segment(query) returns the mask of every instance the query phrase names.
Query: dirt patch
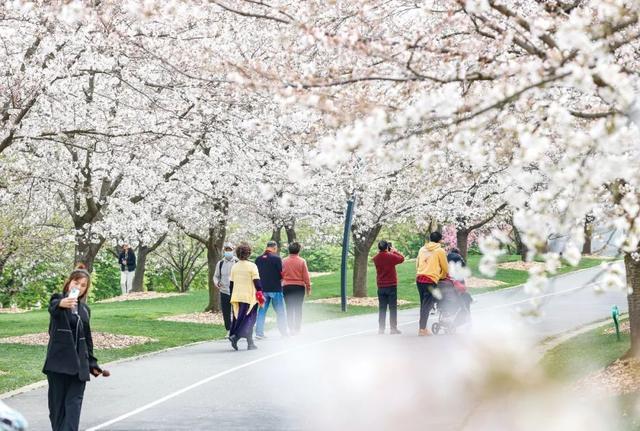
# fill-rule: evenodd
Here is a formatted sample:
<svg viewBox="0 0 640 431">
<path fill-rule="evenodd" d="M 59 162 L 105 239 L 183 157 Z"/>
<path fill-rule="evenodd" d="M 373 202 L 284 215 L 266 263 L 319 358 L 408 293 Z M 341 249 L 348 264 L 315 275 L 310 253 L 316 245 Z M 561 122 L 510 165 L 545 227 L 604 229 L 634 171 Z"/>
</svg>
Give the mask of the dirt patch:
<svg viewBox="0 0 640 431">
<path fill-rule="evenodd" d="M 322 276 L 332 274 L 331 272 L 309 272 L 310 278 L 313 278 Z"/>
<path fill-rule="evenodd" d="M 92 332 L 92 336 L 94 345 L 94 349 L 114 349 L 125 348 L 130 346 L 152 342 L 156 342 L 159 340 L 143 336 L 136 336 L 98 332 Z M 37 345 L 47 345 L 49 341 L 49 336 L 46 332 L 44 333 L 28 334 L 26 335 L 10 337 L 0 339 L 0 344 L 14 344 Z"/>
<path fill-rule="evenodd" d="M 575 386 L 575 390 L 580 393 L 587 391 L 605 396 L 623 394 L 635 393 L 640 391 L 640 361 L 634 359 L 617 360 L 604 369 L 591 374 L 579 381 Z"/>
<path fill-rule="evenodd" d="M 544 271 L 545 267 L 545 263 L 541 262 L 532 262 L 516 261 L 511 262 L 506 262 L 498 264 L 497 267 L 503 269 L 507 269 L 524 271 L 528 271 L 532 268 L 538 268 Z"/>
<path fill-rule="evenodd" d="M 10 374 L 8 372 L 1 370 L 0 371 L 0 376 L 6 375 Z"/>
<path fill-rule="evenodd" d="M 96 303 L 108 303 L 141 300 L 154 299 L 171 297 L 183 295 L 180 293 L 168 293 L 149 291 L 147 292 L 133 292 L 115 297 L 99 301 Z"/>
<path fill-rule="evenodd" d="M 379 303 L 377 297 L 373 297 L 359 298 L 349 297 L 347 303 L 352 306 L 359 306 L 378 307 Z M 309 303 L 324 304 L 341 304 L 341 297 L 332 297 L 330 298 L 325 298 L 308 301 Z M 398 299 L 398 305 L 404 305 L 412 303 L 405 300 Z"/>
<path fill-rule="evenodd" d="M 629 320 L 624 320 L 626 321 L 621 322 L 619 326 L 620 333 L 624 333 L 629 334 L 630 332 L 630 325 Z M 604 335 L 614 335 L 615 333 L 615 328 L 612 322 L 603 332 Z"/>
<path fill-rule="evenodd" d="M 506 285 L 506 283 L 498 280 L 493 280 L 481 278 L 473 277 L 469 277 L 465 279 L 465 286 L 471 289 L 497 287 L 501 286 Z"/>
<path fill-rule="evenodd" d="M 206 324 L 223 325 L 224 323 L 223 317 L 221 313 L 199 312 L 195 313 L 178 315 L 165 316 L 157 320 L 164 321 L 188 323 Z M 266 322 L 271 322 L 275 320 L 270 317 L 266 317 Z"/>
<path fill-rule="evenodd" d="M 15 307 L 10 307 L 4 308 L 0 307 L 0 313 L 5 313 L 9 314 L 18 313 L 24 313 L 28 311 L 29 310 L 22 309 Z"/>
<path fill-rule="evenodd" d="M 607 256 L 594 254 L 590 254 L 588 255 L 584 255 L 581 257 L 586 258 L 596 259 L 607 260 L 611 260 L 618 259 L 614 256 Z"/>
</svg>

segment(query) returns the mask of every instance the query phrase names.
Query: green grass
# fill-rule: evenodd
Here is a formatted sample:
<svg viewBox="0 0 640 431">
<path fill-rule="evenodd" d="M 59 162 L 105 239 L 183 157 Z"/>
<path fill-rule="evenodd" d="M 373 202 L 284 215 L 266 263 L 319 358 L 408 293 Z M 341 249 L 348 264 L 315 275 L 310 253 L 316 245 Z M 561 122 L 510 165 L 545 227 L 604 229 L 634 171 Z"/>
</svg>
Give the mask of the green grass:
<svg viewBox="0 0 640 431">
<path fill-rule="evenodd" d="M 158 321 L 160 317 L 201 311 L 208 300 L 208 293 L 204 291 L 196 291 L 175 297 L 138 301 L 130 301 L 92 305 L 92 330 L 119 334 L 149 336 L 159 341 L 122 349 L 96 350 L 96 355 L 102 363 L 196 342 L 223 338 L 226 332 L 222 326 Z M 41 346 L 28 346 L 13 344 L 0 344 L 0 370 L 9 373 L 0 375 L 0 394 L 42 379 L 41 369 L 44 361 L 46 348 Z M 0 338 L 47 331 L 49 317 L 47 311 L 34 311 L 21 314 L 0 314 Z M 341 313 L 339 305 L 323 304 L 305 304 L 304 322 L 310 322 L 366 313 L 375 312 L 377 308 L 349 306 L 347 314 Z M 398 267 L 400 284 L 399 297 L 415 304 L 419 301 L 415 285 L 415 262 L 408 262 Z M 339 296 L 339 272 L 313 279 L 314 289 L 312 299 Z M 495 278 L 506 283 L 503 287 L 513 286 L 524 282 L 527 277 L 526 272 L 500 269 Z M 375 269 L 370 267 L 368 276 L 369 295 L 376 296 Z M 480 256 L 469 256 L 469 265 L 474 275 L 479 275 L 477 268 Z M 582 261 L 591 266 L 600 262 L 594 259 Z M 517 260 L 518 256 L 505 256 L 504 261 Z M 276 317 L 271 309 L 270 316 Z"/>
<path fill-rule="evenodd" d="M 546 353 L 541 362 L 544 371 L 553 379 L 570 382 L 581 378 L 592 372 L 605 367 L 620 357 L 629 349 L 630 343 L 629 334 L 621 334 L 621 341 L 617 341 L 615 334 L 604 334 L 605 329 L 613 325 L 611 325 L 594 329 L 585 333 L 578 335 L 555 347 Z"/>
<path fill-rule="evenodd" d="M 613 326 L 611 325 L 598 328 L 572 338 L 547 352 L 541 361 L 541 365 L 546 374 L 554 380 L 570 384 L 582 378 L 591 373 L 604 368 L 626 353 L 630 345 L 629 334 L 622 334 L 621 341 L 617 341 L 615 334 L 604 334 L 605 329 Z M 614 402 L 618 409 L 618 422 L 612 425 L 611 429 L 623 431 L 640 430 L 640 412 L 637 408 L 640 404 L 640 392 L 630 394 L 615 396 L 611 399 L 602 400 Z"/>
</svg>

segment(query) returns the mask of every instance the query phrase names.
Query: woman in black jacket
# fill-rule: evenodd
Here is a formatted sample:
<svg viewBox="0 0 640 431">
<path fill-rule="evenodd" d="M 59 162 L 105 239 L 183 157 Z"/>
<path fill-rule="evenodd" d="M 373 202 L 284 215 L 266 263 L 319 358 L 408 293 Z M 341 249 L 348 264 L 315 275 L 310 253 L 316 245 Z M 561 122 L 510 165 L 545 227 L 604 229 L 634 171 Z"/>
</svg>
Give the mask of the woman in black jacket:
<svg viewBox="0 0 640 431">
<path fill-rule="evenodd" d="M 90 274 L 82 266 L 72 272 L 64 284 L 62 294 L 56 293 L 51 298 L 49 306 L 50 319 L 49 330 L 49 342 L 43 371 L 46 375 L 49 384 L 48 399 L 50 420 L 53 431 L 78 431 L 82 403 L 86 382 L 90 380 L 90 375 L 109 377 L 109 372 L 100 368 L 93 354 L 93 344 L 90 326 L 90 309 L 83 300 L 87 295 L 90 285 Z"/>
</svg>

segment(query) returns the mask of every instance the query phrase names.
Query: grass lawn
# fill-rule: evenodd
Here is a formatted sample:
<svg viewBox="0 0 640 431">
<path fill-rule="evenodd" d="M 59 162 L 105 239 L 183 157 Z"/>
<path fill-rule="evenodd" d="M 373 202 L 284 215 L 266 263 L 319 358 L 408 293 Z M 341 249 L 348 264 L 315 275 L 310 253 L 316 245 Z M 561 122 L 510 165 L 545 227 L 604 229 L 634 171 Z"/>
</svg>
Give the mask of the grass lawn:
<svg viewBox="0 0 640 431">
<path fill-rule="evenodd" d="M 224 338 L 226 332 L 222 326 L 158 321 L 158 317 L 202 311 L 208 300 L 208 293 L 204 291 L 194 291 L 180 296 L 160 299 L 118 302 L 92 305 L 92 330 L 119 334 L 149 336 L 159 341 L 122 349 L 97 350 L 96 355 L 101 363 L 195 342 Z M 45 356 L 46 347 L 14 344 L 0 344 L 0 370 L 9 374 L 0 374 L 0 394 L 44 378 L 41 370 Z M 0 338 L 47 331 L 49 317 L 47 311 L 33 311 L 20 314 L 0 314 Z M 340 312 L 340 305 L 320 304 L 305 304 L 304 321 L 311 322 L 377 311 L 374 307 L 360 307 L 350 306 L 346 314 Z M 400 282 L 399 297 L 417 305 L 418 295 L 415 286 L 415 262 L 407 262 L 398 268 Z M 339 272 L 313 279 L 314 289 L 313 298 L 339 296 Z M 523 283 L 527 277 L 527 272 L 514 270 L 499 270 L 495 278 L 504 281 L 507 287 Z M 375 270 L 370 268 L 368 282 L 370 296 L 376 295 Z M 474 275 L 479 275 L 477 268 L 480 256 L 470 256 L 469 264 Z M 594 266 L 600 262 L 595 259 L 584 259 L 581 267 Z M 518 256 L 505 256 L 504 261 L 517 260 Z M 269 315 L 276 316 L 271 310 Z"/>
<path fill-rule="evenodd" d="M 628 349 L 630 345 L 629 334 L 622 334 L 621 341 L 617 341 L 615 334 L 602 334 L 606 327 L 600 327 L 575 337 L 550 350 L 541 361 L 541 365 L 546 373 L 553 379 L 570 384 L 589 374 L 605 367 L 623 355 Z M 612 430 L 640 430 L 640 412 L 638 408 L 640 401 L 640 392 L 638 393 L 616 396 L 612 399 L 618 406 L 619 415 L 617 424 L 612 424 Z"/>
<path fill-rule="evenodd" d="M 628 334 L 621 334 L 621 341 L 617 341 L 615 334 L 602 334 L 607 327 L 613 327 L 613 322 L 610 325 L 594 329 L 572 338 L 548 351 L 542 359 L 541 364 L 545 372 L 553 379 L 569 382 L 575 381 L 594 371 L 605 367 L 620 357 L 629 349 L 630 341 Z"/>
</svg>

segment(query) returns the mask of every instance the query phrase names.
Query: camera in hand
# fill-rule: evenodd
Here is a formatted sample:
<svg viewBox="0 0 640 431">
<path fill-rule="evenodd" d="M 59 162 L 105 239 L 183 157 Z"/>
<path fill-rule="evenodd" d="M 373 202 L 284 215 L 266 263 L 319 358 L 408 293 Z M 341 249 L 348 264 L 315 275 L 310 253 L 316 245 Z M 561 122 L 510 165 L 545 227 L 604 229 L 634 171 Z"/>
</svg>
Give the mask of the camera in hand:
<svg viewBox="0 0 640 431">
<path fill-rule="evenodd" d="M 390 242 L 388 242 L 387 245 L 387 250 L 390 251 L 393 249 L 392 243 Z"/>
</svg>

